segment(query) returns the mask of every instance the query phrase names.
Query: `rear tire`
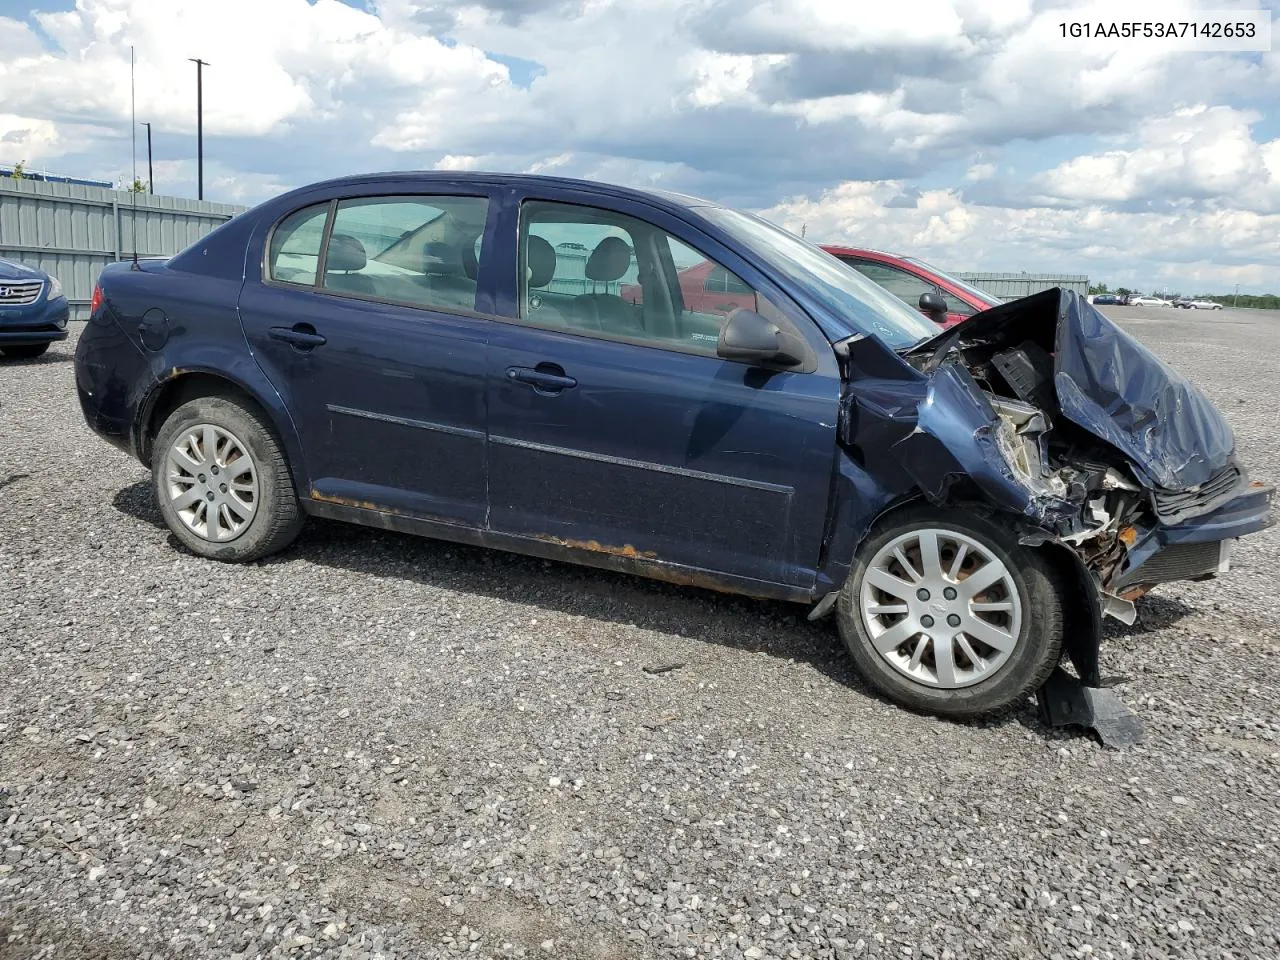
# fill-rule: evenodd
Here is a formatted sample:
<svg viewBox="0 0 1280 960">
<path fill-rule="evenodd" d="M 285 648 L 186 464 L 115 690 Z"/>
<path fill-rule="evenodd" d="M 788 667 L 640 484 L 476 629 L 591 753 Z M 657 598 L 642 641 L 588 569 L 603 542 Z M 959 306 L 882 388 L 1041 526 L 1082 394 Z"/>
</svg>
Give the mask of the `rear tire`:
<svg viewBox="0 0 1280 960">
<path fill-rule="evenodd" d="M 39 343 L 41 344 L 12 345 L 0 348 L 0 353 L 7 357 L 15 359 L 34 359 L 44 354 L 49 349 L 50 343 Z"/>
<path fill-rule="evenodd" d="M 305 520 L 293 484 L 290 469 L 280 443 L 260 412 L 242 401 L 221 395 L 193 399 L 174 410 L 163 424 L 152 447 L 153 487 L 162 516 L 171 531 L 189 550 L 201 556 L 227 562 L 249 562 L 286 548 L 297 536 Z"/>
<path fill-rule="evenodd" d="M 1003 715 L 1016 707 L 1041 686 L 1060 659 L 1063 635 L 1062 586 L 1054 569 L 1040 553 L 1019 543 L 1015 534 L 978 514 L 920 505 L 892 513 L 876 525 L 860 547 L 838 601 L 837 616 L 841 636 L 861 674 L 885 697 L 908 709 L 956 719 Z"/>
</svg>

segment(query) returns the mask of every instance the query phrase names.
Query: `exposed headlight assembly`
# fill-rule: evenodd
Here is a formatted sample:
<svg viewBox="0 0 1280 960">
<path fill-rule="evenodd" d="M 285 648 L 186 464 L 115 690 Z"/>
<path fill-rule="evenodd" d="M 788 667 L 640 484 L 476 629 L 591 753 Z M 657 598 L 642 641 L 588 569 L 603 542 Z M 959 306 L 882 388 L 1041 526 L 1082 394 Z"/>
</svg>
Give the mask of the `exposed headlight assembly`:
<svg viewBox="0 0 1280 960">
<path fill-rule="evenodd" d="M 1059 477 L 1047 475 L 1045 456 L 1041 441 L 1042 434 L 1048 429 L 1048 422 L 1043 412 L 1028 404 L 988 394 L 988 399 L 1000 419 L 995 434 L 997 444 L 1009 466 L 1023 483 L 1035 490 L 1061 497 L 1066 494 L 1066 485 Z"/>
</svg>

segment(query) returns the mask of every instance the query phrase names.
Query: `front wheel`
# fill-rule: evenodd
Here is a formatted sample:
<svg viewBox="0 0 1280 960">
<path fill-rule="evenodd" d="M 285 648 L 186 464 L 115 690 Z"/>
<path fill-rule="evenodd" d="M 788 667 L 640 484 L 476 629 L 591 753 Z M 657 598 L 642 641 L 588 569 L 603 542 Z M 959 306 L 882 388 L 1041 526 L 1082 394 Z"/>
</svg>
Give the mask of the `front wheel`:
<svg viewBox="0 0 1280 960">
<path fill-rule="evenodd" d="M 1054 571 L 1041 554 L 1018 543 L 1016 535 L 977 514 L 927 507 L 914 507 L 892 514 L 876 525 L 861 546 L 838 602 L 839 631 L 859 670 L 878 691 L 906 708 L 957 719 L 1007 713 L 1036 690 L 1058 662 L 1062 643 L 1062 592 Z"/>
<path fill-rule="evenodd" d="M 152 462 L 153 483 L 160 510 L 168 527 L 187 548 L 204 557 L 231 562 L 251 561 L 282 549 L 296 538 L 304 521 L 287 462 L 278 439 L 257 410 L 230 397 L 212 396 L 193 400 L 175 409 L 162 426 L 153 445 Z"/>
</svg>

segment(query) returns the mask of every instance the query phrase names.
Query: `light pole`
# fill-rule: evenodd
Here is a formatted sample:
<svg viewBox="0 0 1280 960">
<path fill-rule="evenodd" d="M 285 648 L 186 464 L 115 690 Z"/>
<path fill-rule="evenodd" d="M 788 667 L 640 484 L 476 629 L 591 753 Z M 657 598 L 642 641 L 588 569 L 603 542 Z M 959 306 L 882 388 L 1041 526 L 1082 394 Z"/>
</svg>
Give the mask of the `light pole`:
<svg viewBox="0 0 1280 960">
<path fill-rule="evenodd" d="M 202 94 L 202 70 L 208 63 L 198 58 L 187 58 L 197 65 L 197 144 L 198 166 L 198 199 L 203 200 L 203 117 Z"/>
<path fill-rule="evenodd" d="M 154 183 L 152 159 L 152 122 L 145 122 L 141 125 L 147 126 L 147 148 L 148 170 L 148 194 L 154 194 Z"/>
</svg>

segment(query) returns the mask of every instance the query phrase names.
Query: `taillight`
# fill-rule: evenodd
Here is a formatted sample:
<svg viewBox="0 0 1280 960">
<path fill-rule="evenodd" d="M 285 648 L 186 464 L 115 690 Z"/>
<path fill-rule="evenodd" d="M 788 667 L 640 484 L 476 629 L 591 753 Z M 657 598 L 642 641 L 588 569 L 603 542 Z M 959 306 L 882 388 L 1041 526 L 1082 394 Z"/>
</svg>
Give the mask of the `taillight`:
<svg viewBox="0 0 1280 960">
<path fill-rule="evenodd" d="M 100 286 L 95 285 L 91 295 L 90 310 L 91 314 L 95 314 L 101 305 L 103 299 L 103 295 Z"/>
</svg>

